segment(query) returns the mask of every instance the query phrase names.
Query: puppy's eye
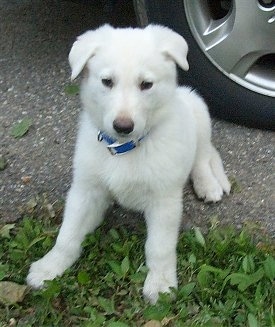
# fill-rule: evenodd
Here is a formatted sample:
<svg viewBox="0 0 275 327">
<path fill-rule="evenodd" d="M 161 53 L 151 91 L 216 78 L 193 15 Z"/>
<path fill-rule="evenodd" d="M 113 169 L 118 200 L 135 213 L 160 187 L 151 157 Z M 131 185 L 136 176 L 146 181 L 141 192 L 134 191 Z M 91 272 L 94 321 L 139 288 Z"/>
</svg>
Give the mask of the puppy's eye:
<svg viewBox="0 0 275 327">
<path fill-rule="evenodd" d="M 151 89 L 153 85 L 153 82 L 143 81 L 140 83 L 140 90 L 142 91 Z"/>
<path fill-rule="evenodd" d="M 110 78 L 104 78 L 100 81 L 102 81 L 102 83 L 105 87 L 112 88 L 114 84 L 113 80 Z"/>
</svg>

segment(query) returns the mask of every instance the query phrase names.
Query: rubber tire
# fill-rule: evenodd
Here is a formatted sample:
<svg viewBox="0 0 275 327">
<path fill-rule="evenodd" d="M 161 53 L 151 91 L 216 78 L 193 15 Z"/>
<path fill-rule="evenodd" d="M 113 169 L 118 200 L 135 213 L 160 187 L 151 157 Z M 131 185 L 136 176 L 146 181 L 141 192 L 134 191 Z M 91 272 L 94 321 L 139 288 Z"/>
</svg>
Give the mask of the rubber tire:
<svg viewBox="0 0 275 327">
<path fill-rule="evenodd" d="M 218 70 L 205 55 L 199 47 L 190 30 L 185 14 L 183 0 L 175 0 L 171 1 L 163 0 L 144 0 L 146 15 L 149 23 L 161 24 L 171 28 L 175 31 L 184 36 L 189 45 L 189 50 L 188 59 L 190 67 L 189 72 L 179 72 L 179 83 L 185 85 L 189 85 L 195 88 L 204 98 L 208 103 L 210 112 L 212 116 L 243 125 L 257 128 L 275 130 L 275 97 L 265 96 L 252 91 L 238 84 L 230 79 Z"/>
</svg>

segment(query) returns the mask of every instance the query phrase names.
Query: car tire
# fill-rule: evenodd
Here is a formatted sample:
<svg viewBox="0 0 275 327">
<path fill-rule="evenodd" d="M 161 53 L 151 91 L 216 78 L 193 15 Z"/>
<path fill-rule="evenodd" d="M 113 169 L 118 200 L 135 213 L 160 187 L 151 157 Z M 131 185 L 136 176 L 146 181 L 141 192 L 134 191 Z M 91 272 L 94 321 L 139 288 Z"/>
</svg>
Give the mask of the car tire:
<svg viewBox="0 0 275 327">
<path fill-rule="evenodd" d="M 134 3 L 138 22 L 141 26 L 145 26 L 150 23 L 164 25 L 184 36 L 189 46 L 189 50 L 188 59 L 190 67 L 189 72 L 179 72 L 179 83 L 185 85 L 189 85 L 194 88 L 204 97 L 208 104 L 210 112 L 212 116 L 236 123 L 251 127 L 275 130 L 275 97 L 261 94 L 251 90 L 239 84 L 232 80 L 220 71 L 207 57 L 200 48 L 191 31 L 185 13 L 184 0 L 175 0 L 171 1 L 161 0 L 135 0 Z"/>
</svg>

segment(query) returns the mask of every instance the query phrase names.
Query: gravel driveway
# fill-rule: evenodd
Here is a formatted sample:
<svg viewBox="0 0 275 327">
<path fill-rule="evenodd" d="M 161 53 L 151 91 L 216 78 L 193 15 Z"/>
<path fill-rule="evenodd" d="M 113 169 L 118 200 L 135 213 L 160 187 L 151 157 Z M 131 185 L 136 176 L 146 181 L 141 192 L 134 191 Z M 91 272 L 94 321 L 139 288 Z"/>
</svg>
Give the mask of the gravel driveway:
<svg viewBox="0 0 275 327">
<path fill-rule="evenodd" d="M 79 108 L 79 100 L 77 95 L 69 95 L 64 91 L 69 82 L 70 74 L 67 58 L 70 47 L 76 36 L 87 29 L 96 27 L 107 20 L 99 1 L 85 1 L 79 2 L 62 1 L 0 0 L 0 27 L 1 33 L 0 56 L 0 124 L 1 156 L 5 158 L 7 164 L 4 170 L 0 171 L 0 223 L 18 220 L 29 205 L 38 206 L 37 202 L 43 198 L 50 210 L 54 204 L 64 198 L 69 186 L 71 177 L 71 161 L 75 137 Z M 240 226 L 245 222 L 259 222 L 259 231 L 266 228 L 271 235 L 275 236 L 274 153 L 275 137 L 273 132 L 250 129 L 219 121 L 213 121 L 214 143 L 221 153 L 228 174 L 234 182 L 233 192 L 220 203 L 209 205 L 197 200 L 193 194 L 191 187 L 187 185 L 185 193 L 184 226 L 197 225 L 204 227 L 215 217 L 223 222 Z M 108 219 L 116 224 L 134 222 L 133 214 L 115 206 L 108 214 Z M 13 124 L 26 117 L 32 119 L 32 125 L 26 135 L 21 138 L 15 138 L 10 135 Z M 133 12 L 126 6 L 111 19 L 116 24 L 129 24 L 133 22 Z"/>
</svg>

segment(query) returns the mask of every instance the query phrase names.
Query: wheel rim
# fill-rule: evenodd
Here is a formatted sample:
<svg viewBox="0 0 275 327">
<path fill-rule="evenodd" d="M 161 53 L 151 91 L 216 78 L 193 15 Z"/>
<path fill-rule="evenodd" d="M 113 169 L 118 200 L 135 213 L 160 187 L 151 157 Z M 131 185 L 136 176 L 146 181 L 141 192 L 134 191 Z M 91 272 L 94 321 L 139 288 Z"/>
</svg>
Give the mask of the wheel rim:
<svg viewBox="0 0 275 327">
<path fill-rule="evenodd" d="M 244 87 L 254 91 L 268 96 L 275 97 L 275 0 L 201 0 L 197 1 L 191 0 L 184 0 L 185 10 L 186 15 L 192 34 L 205 55 L 221 72 L 231 79 Z"/>
</svg>

